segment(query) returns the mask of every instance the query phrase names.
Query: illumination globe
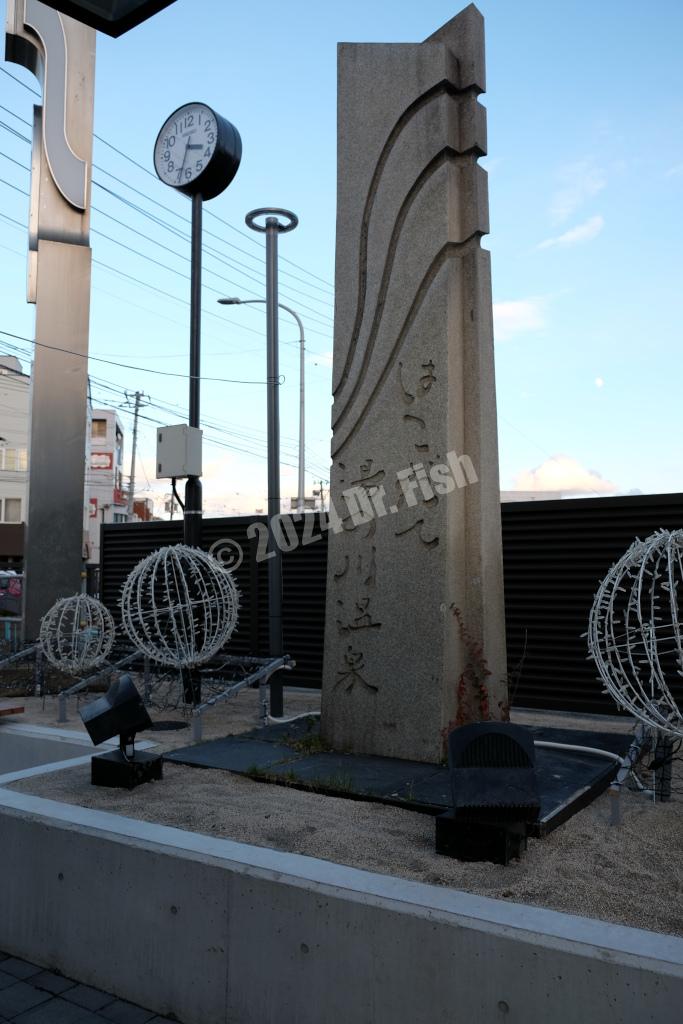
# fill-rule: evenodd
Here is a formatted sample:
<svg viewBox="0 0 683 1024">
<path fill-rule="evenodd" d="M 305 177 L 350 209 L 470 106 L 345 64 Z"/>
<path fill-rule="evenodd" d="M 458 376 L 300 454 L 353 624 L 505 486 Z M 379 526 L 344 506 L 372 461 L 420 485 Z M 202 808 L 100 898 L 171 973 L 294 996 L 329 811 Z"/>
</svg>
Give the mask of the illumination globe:
<svg viewBox="0 0 683 1024">
<path fill-rule="evenodd" d="M 53 667 L 70 674 L 79 675 L 104 661 L 110 652 L 114 643 L 116 630 L 112 615 L 101 602 L 86 594 L 78 594 L 57 601 L 42 619 L 39 634 L 39 646 L 46 659 Z"/>
<path fill-rule="evenodd" d="M 231 573 L 214 558 L 200 549 L 180 544 L 161 548 L 140 561 L 124 583 L 120 602 L 122 626 L 129 639 L 137 650 L 159 663 L 177 668 L 191 667 L 207 661 L 225 645 L 235 628 L 238 617 L 239 594 Z"/>
<path fill-rule="evenodd" d="M 683 713 L 672 692 L 674 682 L 681 686 L 683 674 L 683 530 L 670 531 L 660 530 L 643 540 L 637 539 L 609 571 L 597 591 L 589 619 L 588 648 L 606 688 L 618 705 L 648 725 L 670 735 L 683 738 Z"/>
</svg>

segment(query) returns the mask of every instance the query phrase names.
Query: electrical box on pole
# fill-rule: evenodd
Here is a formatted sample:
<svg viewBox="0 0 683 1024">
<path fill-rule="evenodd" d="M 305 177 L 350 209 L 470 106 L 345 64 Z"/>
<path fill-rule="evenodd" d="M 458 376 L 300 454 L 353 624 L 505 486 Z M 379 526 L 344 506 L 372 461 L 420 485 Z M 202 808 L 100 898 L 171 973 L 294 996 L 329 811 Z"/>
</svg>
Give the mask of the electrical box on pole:
<svg viewBox="0 0 683 1024">
<path fill-rule="evenodd" d="M 202 472 L 202 429 L 180 424 L 157 429 L 156 479 L 171 478 L 200 477 Z"/>
</svg>

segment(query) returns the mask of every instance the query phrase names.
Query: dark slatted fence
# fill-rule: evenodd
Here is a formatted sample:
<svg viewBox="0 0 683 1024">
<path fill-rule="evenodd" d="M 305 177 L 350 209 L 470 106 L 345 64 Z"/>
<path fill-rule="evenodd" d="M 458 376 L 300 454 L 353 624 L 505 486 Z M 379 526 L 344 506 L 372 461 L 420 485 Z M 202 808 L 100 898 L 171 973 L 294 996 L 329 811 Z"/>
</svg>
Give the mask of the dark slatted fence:
<svg viewBox="0 0 683 1024">
<path fill-rule="evenodd" d="M 683 529 L 683 494 L 657 495 L 504 503 L 502 509 L 508 666 L 515 705 L 562 710 L 614 713 L 614 701 L 602 693 L 594 664 L 586 659 L 586 642 L 583 638 L 596 589 L 611 565 L 620 558 L 636 537 L 643 539 L 659 528 Z"/>
<path fill-rule="evenodd" d="M 320 529 L 320 515 L 306 515 L 307 522 L 315 521 L 309 535 L 318 539 L 305 545 L 299 545 L 304 525 L 295 523 L 296 537 L 292 552 L 284 552 L 282 560 L 283 590 L 283 633 L 284 649 L 296 662 L 296 668 L 284 678 L 287 685 L 319 687 L 322 669 L 327 539 Z M 230 641 L 230 653 L 268 656 L 268 562 L 259 558 L 259 547 L 265 552 L 266 520 L 264 516 L 204 519 L 202 529 L 202 546 L 206 551 L 214 547 L 215 556 L 229 564 L 238 544 L 243 560 L 233 572 L 241 595 L 238 625 Z M 104 525 L 101 532 L 101 598 L 119 621 L 118 601 L 121 588 L 128 574 L 139 561 L 158 547 L 182 542 L 183 528 L 180 521 Z"/>
<path fill-rule="evenodd" d="M 586 660 L 585 632 L 594 592 L 611 564 L 619 558 L 636 536 L 645 537 L 658 528 L 683 529 L 683 494 L 504 503 L 502 511 L 508 663 L 513 701 L 517 706 L 614 714 L 613 700 L 602 693 L 593 664 Z M 283 621 L 284 649 L 297 661 L 297 669 L 285 678 L 288 684 L 319 688 L 322 672 L 327 536 L 320 528 L 320 516 L 308 516 L 314 523 L 310 536 L 319 538 L 283 554 Z M 257 561 L 259 536 L 247 537 L 250 523 L 261 524 L 250 531 L 265 531 L 265 517 L 235 517 L 203 520 L 203 547 L 208 550 L 214 543 L 228 540 L 239 544 L 245 556 L 235 574 L 242 596 L 239 624 L 230 646 L 233 653 L 267 654 L 267 561 Z M 102 529 L 101 591 L 104 602 L 115 614 L 120 586 L 137 561 L 158 547 L 182 541 L 182 522 L 105 525 Z M 298 538 L 304 526 L 294 523 Z"/>
</svg>

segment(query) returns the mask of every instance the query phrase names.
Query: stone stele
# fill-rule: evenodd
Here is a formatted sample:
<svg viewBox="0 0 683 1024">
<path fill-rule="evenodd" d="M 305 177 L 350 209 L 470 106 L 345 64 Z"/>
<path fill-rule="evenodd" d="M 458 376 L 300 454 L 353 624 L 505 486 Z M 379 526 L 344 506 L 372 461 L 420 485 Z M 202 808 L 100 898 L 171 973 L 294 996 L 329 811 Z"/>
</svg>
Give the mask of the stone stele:
<svg viewBox="0 0 683 1024">
<path fill-rule="evenodd" d="M 335 749 L 435 762 L 442 756 L 443 729 L 450 721 L 502 716 L 507 700 L 502 554 L 489 253 L 480 247 L 481 236 L 488 232 L 487 174 L 477 162 L 486 152 L 486 115 L 477 98 L 485 88 L 483 17 L 470 5 L 421 44 L 339 44 L 338 181 L 331 500 L 333 507 L 329 543 L 322 725 L 323 736 Z M 478 644 L 491 675 L 476 671 Z M 459 619 L 471 642 L 465 643 Z"/>
</svg>

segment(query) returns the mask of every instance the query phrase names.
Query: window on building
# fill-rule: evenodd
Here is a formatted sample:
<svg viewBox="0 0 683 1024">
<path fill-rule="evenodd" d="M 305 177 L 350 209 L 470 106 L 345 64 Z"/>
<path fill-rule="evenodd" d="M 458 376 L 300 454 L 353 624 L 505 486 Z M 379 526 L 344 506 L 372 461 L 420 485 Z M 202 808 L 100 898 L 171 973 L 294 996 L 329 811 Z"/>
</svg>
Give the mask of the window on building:
<svg viewBox="0 0 683 1024">
<path fill-rule="evenodd" d="M 91 436 L 94 439 L 106 439 L 107 431 L 107 423 L 106 419 L 92 419 Z"/>
<path fill-rule="evenodd" d="M 5 498 L 2 504 L 2 521 L 6 523 L 21 523 L 21 498 Z"/>
<path fill-rule="evenodd" d="M 127 514 L 123 513 L 114 513 L 113 519 L 114 523 L 122 523 L 127 522 Z"/>
<path fill-rule="evenodd" d="M 26 471 L 28 462 L 27 455 L 27 450 L 24 448 L 16 448 L 0 446 L 0 470 L 9 471 Z"/>
</svg>

